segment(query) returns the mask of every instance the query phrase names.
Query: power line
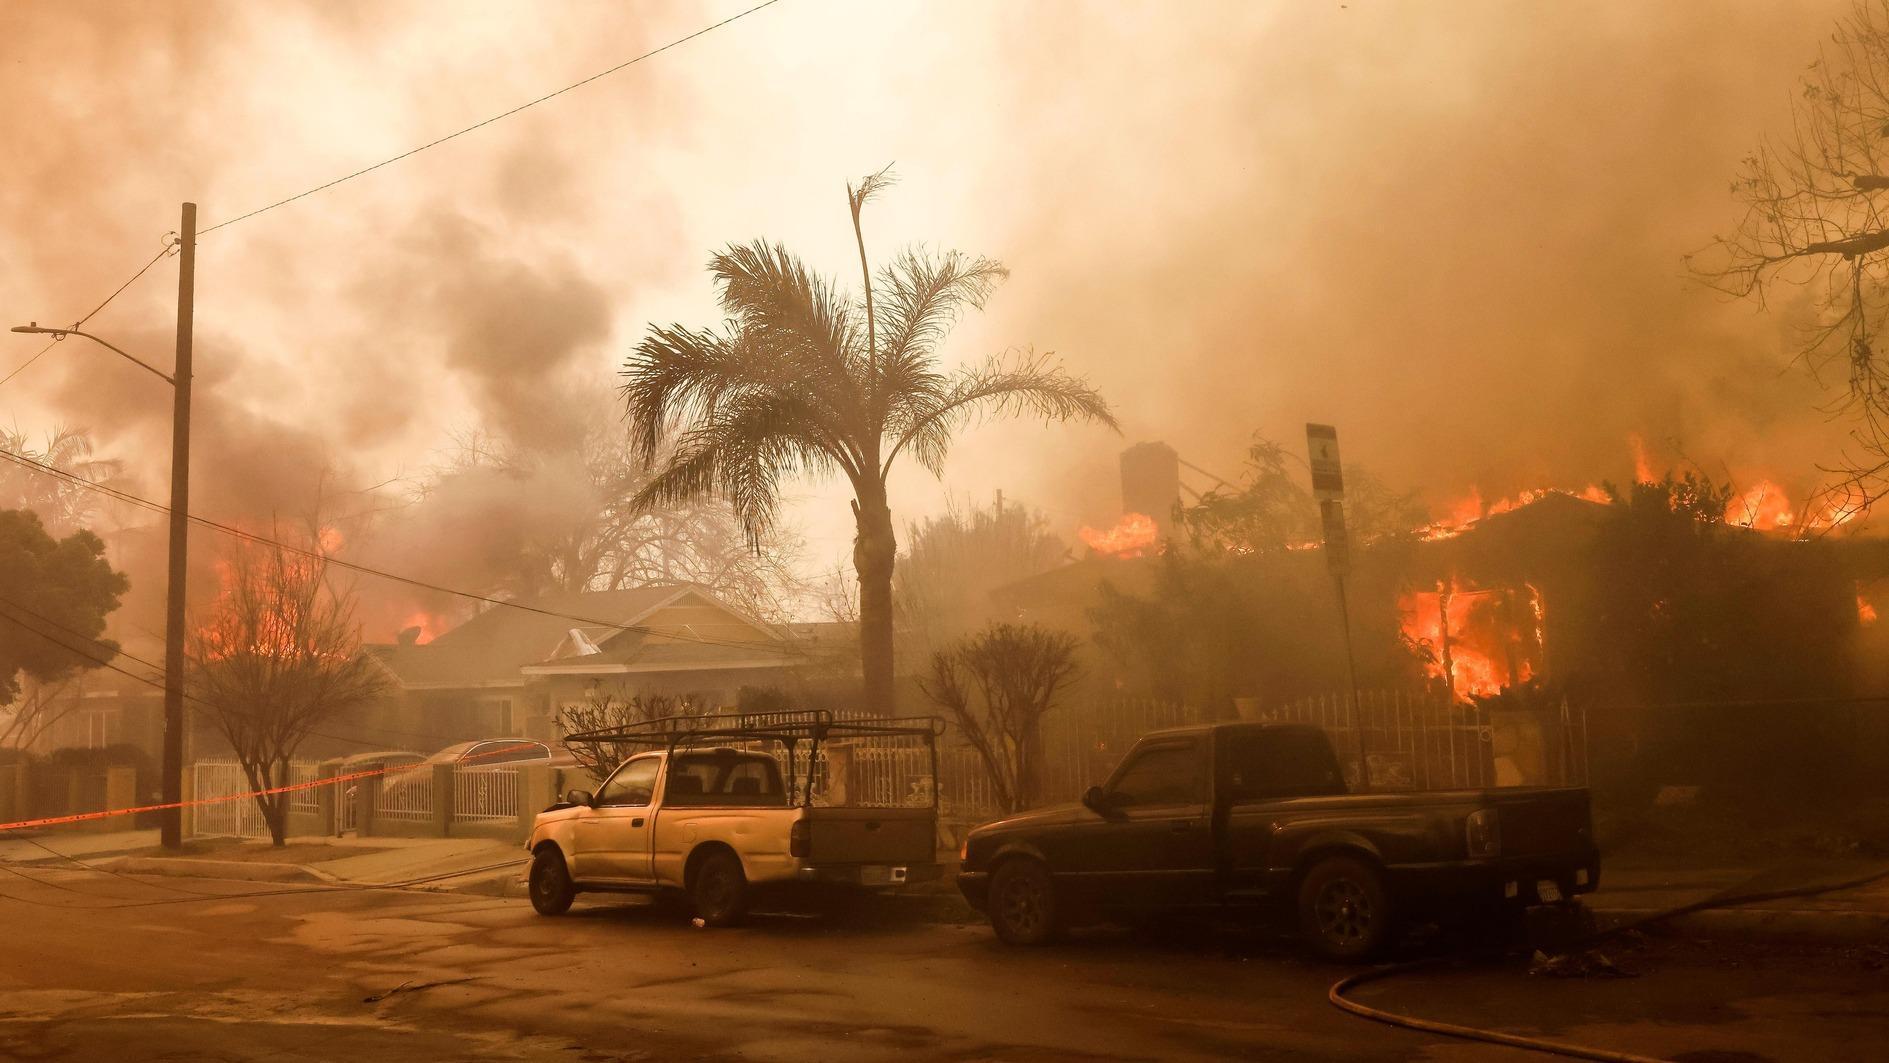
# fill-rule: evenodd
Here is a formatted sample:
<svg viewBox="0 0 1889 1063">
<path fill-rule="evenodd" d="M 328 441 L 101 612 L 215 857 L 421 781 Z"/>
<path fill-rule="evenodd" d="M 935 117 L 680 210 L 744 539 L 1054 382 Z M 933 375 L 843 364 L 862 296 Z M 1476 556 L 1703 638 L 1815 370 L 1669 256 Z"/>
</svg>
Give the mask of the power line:
<svg viewBox="0 0 1889 1063">
<path fill-rule="evenodd" d="M 141 277 L 159 260 L 172 254 L 177 242 L 168 238 L 172 234 L 168 235 L 159 251 L 130 277 L 90 311 L 73 323 L 69 328 L 78 329 L 104 309 Z M 59 335 L 17 367 L 0 379 L 1 387 L 23 372 L 66 337 Z"/>
<path fill-rule="evenodd" d="M 780 0 L 766 0 L 757 5 L 593 75 L 503 112 L 343 176 L 200 230 L 198 236 L 204 235 L 320 192 L 407 158 L 548 101 L 556 97 L 615 73 L 737 21 L 775 4 Z"/>
<path fill-rule="evenodd" d="M 325 555 L 319 552 L 285 543 L 191 513 L 188 518 L 191 522 L 253 544 L 266 546 L 342 568 L 428 590 L 493 605 L 584 624 L 668 639 L 679 642 L 772 653 L 787 657 L 799 657 L 800 653 L 792 648 L 732 639 L 716 639 L 696 634 L 684 635 L 649 627 L 567 613 L 445 586 Z M 169 514 L 169 508 L 155 502 L 85 478 L 17 453 L 0 449 L 0 458 L 159 514 Z"/>
<path fill-rule="evenodd" d="M 0 377 L 0 386 L 4 386 L 8 382 L 28 368 L 48 352 L 60 341 L 57 337 L 22 363 L 4 377 Z"/>
</svg>

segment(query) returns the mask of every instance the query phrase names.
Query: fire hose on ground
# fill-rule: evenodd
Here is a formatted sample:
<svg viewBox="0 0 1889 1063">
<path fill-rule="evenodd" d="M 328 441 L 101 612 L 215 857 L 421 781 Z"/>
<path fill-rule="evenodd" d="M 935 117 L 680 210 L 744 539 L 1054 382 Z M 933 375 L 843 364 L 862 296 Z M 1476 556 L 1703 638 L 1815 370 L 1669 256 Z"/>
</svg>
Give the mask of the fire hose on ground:
<svg viewBox="0 0 1889 1063">
<path fill-rule="evenodd" d="M 1433 957 L 1382 966 L 1348 976 L 1331 985 L 1327 998 L 1339 1009 L 1368 1020 L 1419 1031 L 1567 1057 L 1621 1063 L 1662 1063 L 1658 1058 L 1422 1018 L 1365 1005 L 1344 995 L 1362 985 L 1450 962 L 1451 957 Z M 1575 951 L 1611 937 L 1701 911 L 1777 900 L 1815 896 L 1859 888 L 1889 878 L 1889 866 L 1866 875 L 1842 882 L 1709 898 L 1619 924 L 1587 935 L 1568 945 L 1564 951 Z"/>
</svg>

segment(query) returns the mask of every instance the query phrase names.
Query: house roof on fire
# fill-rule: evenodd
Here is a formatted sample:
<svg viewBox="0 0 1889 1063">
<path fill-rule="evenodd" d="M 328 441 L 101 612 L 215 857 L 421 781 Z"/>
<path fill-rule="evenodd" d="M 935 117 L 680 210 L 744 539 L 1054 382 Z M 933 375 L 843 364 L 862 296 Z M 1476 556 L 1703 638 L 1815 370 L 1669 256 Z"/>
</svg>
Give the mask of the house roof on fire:
<svg viewBox="0 0 1889 1063">
<path fill-rule="evenodd" d="M 517 603 L 527 608 L 494 606 L 425 644 L 374 646 L 375 655 L 407 689 L 455 689 L 520 686 L 528 675 L 668 671 L 780 666 L 792 652 L 774 632 L 717 599 L 708 589 L 694 584 L 671 584 L 611 591 L 551 594 Z"/>
</svg>

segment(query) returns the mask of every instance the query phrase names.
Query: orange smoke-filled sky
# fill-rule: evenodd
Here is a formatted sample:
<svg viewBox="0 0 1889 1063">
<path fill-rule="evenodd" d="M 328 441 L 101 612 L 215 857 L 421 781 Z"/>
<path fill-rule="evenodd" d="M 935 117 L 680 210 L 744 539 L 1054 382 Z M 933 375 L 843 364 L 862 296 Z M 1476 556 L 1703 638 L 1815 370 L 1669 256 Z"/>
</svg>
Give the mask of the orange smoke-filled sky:
<svg viewBox="0 0 1889 1063">
<path fill-rule="evenodd" d="M 1231 476 L 1253 431 L 1297 445 L 1305 420 L 1338 424 L 1347 458 L 1441 502 L 1475 484 L 1490 498 L 1528 487 L 1629 477 L 1637 433 L 1661 464 L 1684 456 L 1717 475 L 1772 478 L 1806 491 L 1841 442 L 1810 381 L 1790 369 L 1792 308 L 1733 303 L 1687 282 L 1681 258 L 1736 220 L 1727 187 L 1736 160 L 1783 120 L 1794 82 L 1845 7 L 1839 3 L 840 3 L 788 1 L 431 151 L 203 237 L 198 260 L 199 511 L 255 519 L 422 471 L 466 428 L 555 449 L 649 322 L 714 323 L 706 255 L 731 240 L 778 239 L 846 282 L 856 277 L 844 182 L 894 162 L 900 183 L 868 210 L 867 241 L 876 256 L 918 241 L 999 257 L 1014 271 L 985 314 L 966 321 L 945 350 L 964 361 L 1016 346 L 1055 351 L 1116 403 L 1125 431 L 996 423 L 967 431 L 940 482 L 913 466 L 894 482 L 896 511 L 908 519 L 996 491 L 1044 509 L 1063 536 L 1117 516 L 1115 451 L 1138 439 L 1166 439 L 1195 463 Z M 72 321 L 150 256 L 188 198 L 210 226 L 494 114 L 742 10 L 738 3 L 204 2 L 13 3 L 0 10 L 0 135 L 9 150 L 0 192 L 0 309 L 11 323 Z M 164 480 L 169 397 L 147 376 L 75 341 L 0 389 L 0 418 L 30 429 L 83 424 L 155 494 Z M 169 363 L 176 265 L 166 261 L 94 321 L 96 330 L 159 364 Z M 788 515 L 808 536 L 808 569 L 829 570 L 848 556 L 852 529 L 840 483 L 795 484 Z M 0 334 L 0 373 L 39 349 L 32 338 Z"/>
</svg>

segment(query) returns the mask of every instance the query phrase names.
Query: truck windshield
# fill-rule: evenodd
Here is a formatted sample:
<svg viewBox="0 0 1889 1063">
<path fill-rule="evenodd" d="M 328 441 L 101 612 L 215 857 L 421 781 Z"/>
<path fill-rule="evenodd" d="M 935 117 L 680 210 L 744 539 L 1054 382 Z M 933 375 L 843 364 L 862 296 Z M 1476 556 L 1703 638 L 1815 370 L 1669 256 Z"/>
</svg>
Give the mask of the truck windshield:
<svg viewBox="0 0 1889 1063">
<path fill-rule="evenodd" d="M 670 805 L 725 806 L 778 806 L 786 804 L 786 794 L 778 764 L 770 757 L 719 751 L 715 752 L 678 754 L 672 761 L 665 789 L 665 803 Z"/>
</svg>

